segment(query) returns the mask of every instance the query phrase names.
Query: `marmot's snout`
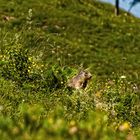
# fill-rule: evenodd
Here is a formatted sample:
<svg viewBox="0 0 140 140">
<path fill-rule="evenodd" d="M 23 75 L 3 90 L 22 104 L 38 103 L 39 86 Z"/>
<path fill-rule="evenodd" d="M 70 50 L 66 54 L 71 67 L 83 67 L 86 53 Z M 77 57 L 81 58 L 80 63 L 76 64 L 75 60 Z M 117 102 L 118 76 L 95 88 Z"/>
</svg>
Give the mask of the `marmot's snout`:
<svg viewBox="0 0 140 140">
<path fill-rule="evenodd" d="M 85 78 L 87 79 L 91 79 L 92 77 L 91 73 L 89 72 L 85 72 Z"/>
</svg>

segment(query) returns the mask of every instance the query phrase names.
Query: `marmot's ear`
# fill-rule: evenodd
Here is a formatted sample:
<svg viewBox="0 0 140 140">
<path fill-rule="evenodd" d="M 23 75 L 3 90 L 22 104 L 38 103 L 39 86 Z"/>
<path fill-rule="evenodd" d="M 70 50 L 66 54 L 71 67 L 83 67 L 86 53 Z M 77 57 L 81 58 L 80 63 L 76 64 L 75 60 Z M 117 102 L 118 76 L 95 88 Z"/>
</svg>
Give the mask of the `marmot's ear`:
<svg viewBox="0 0 140 140">
<path fill-rule="evenodd" d="M 86 71 L 90 71 L 91 69 L 91 67 L 89 67 L 84 70 Z"/>
<path fill-rule="evenodd" d="M 78 72 L 79 73 L 83 72 L 85 70 L 83 69 L 79 69 Z"/>
<path fill-rule="evenodd" d="M 84 71 L 83 64 L 84 63 L 80 64 L 80 67 L 78 69 L 79 73 L 82 71 Z"/>
</svg>

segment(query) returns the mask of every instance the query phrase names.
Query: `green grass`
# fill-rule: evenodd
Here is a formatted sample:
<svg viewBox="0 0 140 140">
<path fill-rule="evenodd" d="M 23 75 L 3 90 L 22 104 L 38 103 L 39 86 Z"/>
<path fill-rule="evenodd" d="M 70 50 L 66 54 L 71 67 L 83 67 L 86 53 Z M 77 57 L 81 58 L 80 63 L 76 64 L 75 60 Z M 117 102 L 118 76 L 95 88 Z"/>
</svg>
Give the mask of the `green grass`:
<svg viewBox="0 0 140 140">
<path fill-rule="evenodd" d="M 0 0 L 0 78 L 0 136 L 2 140 L 17 139 L 37 140 L 50 139 L 99 139 L 103 140 L 120 139 L 139 139 L 140 111 L 139 99 L 140 97 L 139 93 L 140 57 L 140 51 L 139 47 L 140 43 L 139 26 L 140 20 L 122 11 L 119 16 L 114 16 L 114 8 L 110 5 L 104 4 L 91 0 L 42 0 L 38 1 L 28 0 Z M 93 76 L 86 90 L 72 90 L 67 87 L 67 81 L 81 69 L 86 69 L 87 67 Z"/>
</svg>

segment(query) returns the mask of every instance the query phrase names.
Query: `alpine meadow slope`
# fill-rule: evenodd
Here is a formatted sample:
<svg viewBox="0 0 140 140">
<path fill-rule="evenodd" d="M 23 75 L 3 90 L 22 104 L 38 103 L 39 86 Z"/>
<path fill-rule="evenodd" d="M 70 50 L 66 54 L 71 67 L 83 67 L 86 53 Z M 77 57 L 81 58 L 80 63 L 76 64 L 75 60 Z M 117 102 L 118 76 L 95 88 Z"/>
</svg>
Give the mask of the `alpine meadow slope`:
<svg viewBox="0 0 140 140">
<path fill-rule="evenodd" d="M 94 0 L 32 0 L 0 0 L 0 78 L 0 138 L 6 140 L 12 139 L 25 140 L 62 139 L 90 139 L 109 140 L 113 139 L 126 140 L 132 139 L 133 140 L 140 138 L 139 130 L 140 122 L 140 60 L 140 25 L 139 27 L 140 20 L 128 14 L 121 10 L 119 16 L 114 16 L 114 7 L 108 4 L 104 4 Z M 85 89 L 72 89 L 67 86 L 69 80 L 84 69 L 88 69 L 92 76 Z"/>
</svg>

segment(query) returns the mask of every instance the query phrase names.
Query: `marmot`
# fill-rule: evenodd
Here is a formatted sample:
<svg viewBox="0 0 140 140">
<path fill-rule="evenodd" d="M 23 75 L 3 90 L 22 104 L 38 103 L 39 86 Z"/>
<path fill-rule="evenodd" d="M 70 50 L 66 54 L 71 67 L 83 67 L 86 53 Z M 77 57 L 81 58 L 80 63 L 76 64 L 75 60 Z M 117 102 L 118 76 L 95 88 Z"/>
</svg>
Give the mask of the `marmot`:
<svg viewBox="0 0 140 140">
<path fill-rule="evenodd" d="M 85 89 L 87 85 L 88 82 L 92 77 L 91 73 L 84 70 L 85 71 L 80 71 L 78 75 L 74 76 L 73 78 L 68 81 L 68 87 L 74 88 L 77 89 Z"/>
</svg>

